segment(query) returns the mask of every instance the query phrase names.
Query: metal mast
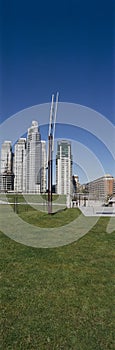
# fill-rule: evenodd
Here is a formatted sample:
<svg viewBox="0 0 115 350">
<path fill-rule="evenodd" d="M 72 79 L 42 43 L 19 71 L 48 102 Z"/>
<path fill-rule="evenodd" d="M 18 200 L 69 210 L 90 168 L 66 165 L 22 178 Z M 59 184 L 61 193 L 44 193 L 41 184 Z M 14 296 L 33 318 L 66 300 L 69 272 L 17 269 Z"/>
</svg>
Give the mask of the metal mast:
<svg viewBox="0 0 115 350">
<path fill-rule="evenodd" d="M 55 128 L 56 118 L 57 114 L 58 96 L 59 95 L 57 92 L 56 97 L 56 102 L 54 102 L 54 95 L 52 95 L 52 98 L 50 112 L 49 132 L 48 137 L 48 214 L 51 214 L 52 212 L 52 178 L 53 168 L 52 170 L 53 162 L 53 156 L 54 146 Z"/>
</svg>

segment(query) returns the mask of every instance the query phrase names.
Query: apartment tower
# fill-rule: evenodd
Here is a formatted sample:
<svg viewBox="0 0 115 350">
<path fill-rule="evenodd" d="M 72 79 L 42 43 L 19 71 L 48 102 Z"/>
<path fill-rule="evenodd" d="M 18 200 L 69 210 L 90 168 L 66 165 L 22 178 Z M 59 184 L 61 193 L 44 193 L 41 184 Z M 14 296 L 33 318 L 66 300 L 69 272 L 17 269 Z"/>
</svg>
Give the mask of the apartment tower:
<svg viewBox="0 0 115 350">
<path fill-rule="evenodd" d="M 65 140 L 61 140 L 63 141 L 58 141 L 57 146 L 56 166 L 56 190 L 57 194 L 61 194 L 70 195 L 72 194 L 72 162 L 71 147 L 71 143 Z"/>
<path fill-rule="evenodd" d="M 25 192 L 26 190 L 26 138 L 20 138 L 16 144 L 15 143 L 15 148 L 14 165 L 14 172 L 15 176 L 14 181 L 14 188 L 15 192 Z"/>
<path fill-rule="evenodd" d="M 11 191 L 13 190 L 14 186 L 14 182 L 13 165 L 13 155 L 12 150 L 11 141 L 6 141 L 2 144 L 1 153 L 1 165 L 0 182 L 0 191 L 4 192 Z"/>
</svg>

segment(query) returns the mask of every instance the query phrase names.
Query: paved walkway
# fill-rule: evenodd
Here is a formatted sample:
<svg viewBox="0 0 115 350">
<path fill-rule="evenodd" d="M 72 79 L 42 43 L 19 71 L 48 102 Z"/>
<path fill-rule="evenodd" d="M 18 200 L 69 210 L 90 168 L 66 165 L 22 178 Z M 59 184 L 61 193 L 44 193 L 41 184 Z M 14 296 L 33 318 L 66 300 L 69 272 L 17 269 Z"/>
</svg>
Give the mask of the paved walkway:
<svg viewBox="0 0 115 350">
<path fill-rule="evenodd" d="M 81 206 L 79 208 L 85 216 L 113 216 L 111 217 L 115 216 L 115 207 L 110 207 L 94 206 L 89 206 L 85 207 Z"/>
</svg>

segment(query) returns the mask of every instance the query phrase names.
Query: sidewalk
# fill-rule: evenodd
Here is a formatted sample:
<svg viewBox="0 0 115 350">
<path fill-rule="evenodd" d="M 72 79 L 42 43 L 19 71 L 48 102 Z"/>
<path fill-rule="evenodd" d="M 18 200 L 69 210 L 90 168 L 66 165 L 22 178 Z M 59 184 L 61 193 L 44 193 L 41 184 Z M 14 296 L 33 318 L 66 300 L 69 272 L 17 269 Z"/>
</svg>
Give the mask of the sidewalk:
<svg viewBox="0 0 115 350">
<path fill-rule="evenodd" d="M 81 206 L 79 208 L 85 216 L 113 216 L 111 217 L 115 216 L 115 207 L 110 207 L 94 206 L 89 206 L 85 207 Z"/>
</svg>

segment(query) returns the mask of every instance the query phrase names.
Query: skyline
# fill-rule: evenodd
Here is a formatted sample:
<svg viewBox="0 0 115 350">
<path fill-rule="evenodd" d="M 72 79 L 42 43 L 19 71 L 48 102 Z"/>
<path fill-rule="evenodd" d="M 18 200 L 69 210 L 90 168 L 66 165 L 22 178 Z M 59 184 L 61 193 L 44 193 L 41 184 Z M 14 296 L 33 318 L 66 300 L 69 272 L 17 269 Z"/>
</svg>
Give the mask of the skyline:
<svg viewBox="0 0 115 350">
<path fill-rule="evenodd" d="M 5 140 L 2 146 L 2 156 L 4 159 L 2 166 L 1 175 L 6 174 L 9 176 L 6 182 L 4 177 L 5 183 L 5 187 L 8 183 L 9 188 L 13 190 L 17 192 L 21 191 L 25 193 L 37 193 L 46 192 L 47 187 L 46 184 L 46 173 L 47 165 L 46 159 L 47 155 L 46 150 L 46 142 L 42 140 L 39 126 L 37 121 L 32 121 L 32 124 L 27 133 L 26 138 L 19 138 L 14 147 L 14 154 L 11 152 L 13 151 L 11 141 L 7 141 Z M 53 185 L 54 183 L 57 189 L 56 193 L 61 194 L 66 194 L 68 188 L 71 188 L 73 174 L 75 177 L 76 175 L 73 170 L 73 155 L 71 151 L 71 142 L 67 140 L 58 140 L 56 150 L 56 159 L 54 159 L 53 170 L 53 175 L 56 171 L 56 179 L 54 175 Z M 100 177 L 95 178 L 96 182 L 99 180 L 105 178 L 114 178 L 108 174 L 102 173 Z M 86 186 L 88 182 L 90 184 L 95 183 L 91 178 L 90 182 L 87 178 Z M 98 171 L 100 171 L 98 162 L 93 165 L 98 166 Z M 88 160 L 89 154 L 87 154 L 86 163 Z M 77 180 L 79 183 L 79 177 L 77 174 Z M 92 163 L 94 160 L 92 157 Z M 6 166 L 8 172 L 6 172 Z M 12 185 L 14 180 L 14 186 Z M 40 167 L 40 163 L 41 164 L 41 170 Z M 43 146 L 43 148 L 40 147 Z"/>
<path fill-rule="evenodd" d="M 54 164 L 53 169 L 53 183 L 55 183 L 55 165 L 57 150 L 57 143 L 61 140 L 71 141 L 72 150 L 73 166 L 73 175 L 77 174 L 80 179 L 80 183 L 86 183 L 95 179 L 109 172 L 113 176 L 114 176 L 113 172 L 108 168 L 108 171 L 105 171 L 103 162 L 101 160 L 102 155 L 103 157 L 103 149 L 107 153 L 108 151 L 108 157 L 112 159 L 112 153 L 109 151 L 112 151 L 111 147 L 112 143 L 104 144 L 101 140 L 97 139 L 96 135 L 93 134 L 92 125 L 87 125 L 87 129 L 90 127 L 90 131 L 92 131 L 92 134 L 87 130 L 81 129 L 82 133 L 83 133 L 82 138 L 86 134 L 91 136 L 91 137 L 96 139 L 97 145 L 99 144 L 99 149 L 102 149 L 102 153 L 99 160 L 94 149 L 93 152 L 89 147 L 79 140 L 78 136 L 80 127 L 78 126 L 58 123 L 56 126 L 56 135 L 59 134 L 60 129 L 62 134 L 60 138 L 55 137 L 54 147 L 53 164 Z M 19 114 L 18 119 L 14 118 L 12 121 L 12 125 L 10 130 L 9 125 L 6 129 L 8 130 L 8 136 L 10 132 L 11 139 L 14 133 L 12 126 L 14 125 L 14 121 L 20 127 L 19 134 L 22 137 L 27 139 L 27 129 L 24 134 L 25 127 L 24 122 L 22 126 L 21 119 L 23 122 L 24 114 L 22 110 L 22 115 Z M 45 119 L 43 125 L 39 127 L 42 140 L 45 139 L 47 147 L 48 149 L 48 140 L 47 136 L 48 126 L 47 124 L 46 126 L 47 114 Z M 16 139 L 17 135 L 12 141 L 12 149 L 15 154 L 15 146 L 20 138 Z M 63 136 L 63 131 L 66 127 L 66 133 L 68 128 L 68 137 L 66 140 Z M 31 109 L 29 114 L 26 110 L 27 117 L 24 121 L 28 123 L 28 118 L 29 116 L 31 121 Z M 105 128 L 111 132 L 109 128 L 109 124 L 106 125 L 106 119 L 102 124 Z M 44 109 L 39 111 L 43 123 L 42 113 L 44 117 Z M 72 131 L 73 139 L 70 139 L 70 131 L 72 127 Z M 81 123 L 85 120 L 83 116 Z M 102 122 L 97 118 L 98 123 Z M 79 109 L 78 111 L 82 117 L 82 112 L 81 114 Z M 28 126 L 28 131 L 30 128 L 30 123 Z M 76 129 L 78 133 L 76 138 Z M 105 142 L 107 135 L 105 133 Z M 38 109 L 35 113 L 38 114 Z M 101 133 L 99 134 L 100 138 L 101 138 Z M 106 153 L 105 155 L 105 162 L 106 160 Z M 45 107 L 46 111 L 47 111 L 46 105 Z M 88 124 L 88 118 L 86 123 Z M 7 137 L 3 142 L 7 140 Z M 62 112 L 61 109 L 60 107 L 60 112 Z M 90 115 L 93 117 L 93 114 Z M 59 127 L 59 131 L 57 130 Z M 87 139 L 89 139 L 88 137 L 87 135 Z M 89 109 L 88 114 L 89 116 Z M 103 141 L 104 143 L 104 136 Z M 63 105 L 60 106 L 63 107 Z M 73 118 L 74 121 L 74 115 Z M 90 124 L 90 118 L 89 121 Z M 4 131 L 3 134 L 4 136 Z M 100 147 L 101 144 L 101 148 Z"/>
<path fill-rule="evenodd" d="M 94 0 L 93 5 L 91 0 L 84 1 L 76 0 L 59 1 L 55 10 L 53 1 L 43 3 L 22 1 L 18 2 L 5 0 L 5 2 L 1 1 L 0 22 L 1 35 L 0 66 L 1 77 L 0 90 L 0 98 L 1 104 L 0 117 L 1 125 L 9 119 L 15 114 L 32 106 L 46 103 L 50 103 L 52 93 L 59 90 L 59 102 L 70 103 L 85 106 L 95 111 L 108 119 L 108 121 L 114 124 L 114 115 L 115 111 L 114 96 L 115 89 L 114 62 L 114 30 L 115 5 L 113 0 Z M 115 177 L 115 169 L 113 159 L 106 146 L 96 137 L 89 132 L 78 127 L 73 127 L 69 125 L 62 125 L 56 124 L 56 138 L 76 139 L 96 154 L 104 168 L 106 173 L 110 172 Z M 41 130 L 44 134 L 46 140 L 47 130 L 47 126 L 41 126 Z M 49 114 L 47 114 L 47 125 L 49 122 Z M 13 133 L 17 132 L 15 124 Z M 107 138 L 112 138 L 110 133 Z"/>
</svg>

